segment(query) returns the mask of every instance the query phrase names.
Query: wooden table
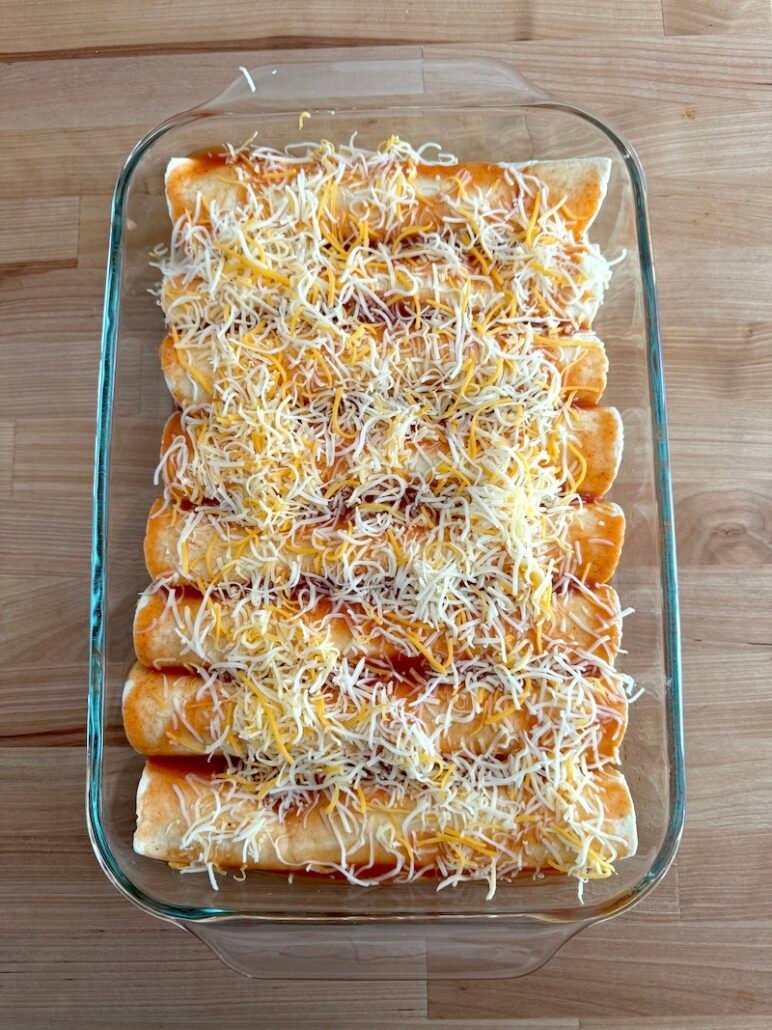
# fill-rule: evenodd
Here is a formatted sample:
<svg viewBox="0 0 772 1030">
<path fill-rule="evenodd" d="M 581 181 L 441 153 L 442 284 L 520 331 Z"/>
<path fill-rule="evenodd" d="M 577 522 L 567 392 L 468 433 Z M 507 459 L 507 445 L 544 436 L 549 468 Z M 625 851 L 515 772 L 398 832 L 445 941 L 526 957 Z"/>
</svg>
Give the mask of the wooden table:
<svg viewBox="0 0 772 1030">
<path fill-rule="evenodd" d="M 370 13 L 354 0 L 279 4 L 256 0 L 101 3 L 97 0 L 3 0 L 1 8 L 0 163 L 0 483 L 2 689 L 0 693 L 0 852 L 3 864 L 0 1023 L 10 1027 L 247 1026 L 375 1026 L 622 1028 L 766 1028 L 772 1026 L 772 393 L 772 44 L 769 0 L 475 0 L 380 0 Z M 648 174 L 664 335 L 676 494 L 683 615 L 690 817 L 677 864 L 654 895 L 632 913 L 578 936 L 547 968 L 522 981 L 373 984 L 249 982 L 226 970 L 199 943 L 133 909 L 108 885 L 89 850 L 83 815 L 85 702 L 92 445 L 109 197 L 121 160 L 135 140 L 162 118 L 217 92 L 257 48 L 365 41 L 431 41 L 511 61 L 546 88 L 580 101 L 617 125 L 636 145 Z"/>
</svg>

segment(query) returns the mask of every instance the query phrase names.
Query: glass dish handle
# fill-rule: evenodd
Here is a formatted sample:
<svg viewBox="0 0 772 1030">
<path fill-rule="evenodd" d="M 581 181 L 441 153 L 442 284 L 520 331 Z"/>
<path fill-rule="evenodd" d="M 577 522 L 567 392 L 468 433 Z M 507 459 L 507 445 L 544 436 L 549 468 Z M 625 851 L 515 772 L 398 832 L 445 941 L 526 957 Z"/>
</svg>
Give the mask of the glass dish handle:
<svg viewBox="0 0 772 1030">
<path fill-rule="evenodd" d="M 218 114 L 247 113 L 263 109 L 275 113 L 283 110 L 300 113 L 305 107 L 312 111 L 320 96 L 325 98 L 325 111 L 335 113 L 329 105 L 339 101 L 340 107 L 368 109 L 382 107 L 385 98 L 396 100 L 401 97 L 408 104 L 420 97 L 422 106 L 435 102 L 443 107 L 455 102 L 462 108 L 472 96 L 477 104 L 482 90 L 493 102 L 498 98 L 508 105 L 547 102 L 554 99 L 511 66 L 496 61 L 448 60 L 420 46 L 370 47 L 340 52 L 340 59 L 314 60 L 314 51 L 298 51 L 296 60 L 288 61 L 285 52 L 276 63 L 266 61 L 251 67 L 241 67 L 239 76 L 219 95 L 194 110 L 200 113 Z"/>
<path fill-rule="evenodd" d="M 303 979 L 370 980 L 479 979 L 521 977 L 543 966 L 581 927 L 574 924 L 538 924 L 534 923 L 457 925 L 358 924 L 347 927 L 308 923 L 304 925 L 272 923 L 260 925 L 251 920 L 228 919 L 215 921 L 178 923 L 205 943 L 228 967 L 251 978 L 280 980 Z"/>
</svg>

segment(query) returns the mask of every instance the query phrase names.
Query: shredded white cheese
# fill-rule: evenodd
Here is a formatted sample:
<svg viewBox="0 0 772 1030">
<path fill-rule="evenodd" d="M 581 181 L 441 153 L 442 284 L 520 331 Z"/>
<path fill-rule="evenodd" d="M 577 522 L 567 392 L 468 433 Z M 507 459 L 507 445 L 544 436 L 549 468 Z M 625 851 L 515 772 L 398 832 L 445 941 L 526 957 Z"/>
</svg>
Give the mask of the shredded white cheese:
<svg viewBox="0 0 772 1030">
<path fill-rule="evenodd" d="M 541 639 L 558 596 L 583 587 L 579 568 L 564 561 L 568 520 L 580 499 L 582 457 L 570 453 L 570 404 L 557 347 L 600 347 L 590 325 L 610 278 L 610 266 L 594 245 L 575 233 L 543 183 L 511 166 L 500 170 L 500 189 L 483 186 L 445 154 L 433 174 L 424 152 L 393 138 L 376 152 L 325 143 L 280 152 L 254 145 L 231 152 L 232 199 L 224 204 L 199 196 L 195 210 L 176 220 L 169 252 L 158 250 L 163 281 L 159 298 L 194 400 L 182 412 L 182 431 L 163 457 L 166 501 L 180 522 L 177 563 L 187 571 L 190 535 L 205 521 L 229 545 L 216 570 L 199 562 L 193 575 L 205 600 L 193 622 L 175 607 L 179 640 L 200 656 L 207 691 L 219 690 L 209 732 L 213 752 L 228 754 L 226 806 L 205 778 L 196 779 L 198 803 L 187 815 L 187 845 L 210 872 L 226 820 L 244 846 L 244 862 L 257 855 L 266 810 L 297 813 L 321 798 L 334 819 L 364 823 L 363 799 L 375 792 L 389 808 L 406 809 L 403 839 L 394 842 L 395 869 L 373 876 L 342 861 L 334 869 L 354 883 L 424 875 L 420 862 L 404 862 L 410 822 L 431 810 L 445 833 L 437 862 L 441 888 L 468 879 L 499 880 L 531 866 L 534 840 L 550 866 L 585 880 L 611 874 L 619 843 L 609 831 L 597 783 L 610 758 L 600 741 L 619 709 L 605 706 L 595 684 L 600 673 L 623 694 L 632 686 L 591 650 L 570 658 Z M 443 722 L 417 717 L 434 705 L 452 718 L 498 720 L 510 710 L 524 711 L 527 729 L 514 739 L 504 730 L 482 754 L 442 752 Z M 352 638 L 342 645 L 334 625 L 344 615 Z M 602 623 L 584 629 L 602 639 Z"/>
</svg>

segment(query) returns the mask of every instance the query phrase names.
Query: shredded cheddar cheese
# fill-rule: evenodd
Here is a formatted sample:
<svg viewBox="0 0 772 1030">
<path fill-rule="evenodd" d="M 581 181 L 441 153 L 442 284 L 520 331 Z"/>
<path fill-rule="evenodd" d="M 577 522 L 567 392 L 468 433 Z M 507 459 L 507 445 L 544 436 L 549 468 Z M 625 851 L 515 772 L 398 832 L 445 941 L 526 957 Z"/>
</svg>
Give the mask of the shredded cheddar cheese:
<svg viewBox="0 0 772 1030">
<path fill-rule="evenodd" d="M 181 432 L 162 458 L 166 502 L 181 524 L 176 562 L 182 571 L 202 577 L 203 603 L 191 620 L 169 593 L 179 639 L 200 659 L 199 673 L 222 684 L 210 726 L 213 753 L 227 753 L 228 811 L 212 808 L 212 792 L 201 777 L 187 838 L 211 873 L 210 853 L 227 817 L 246 843 L 259 837 L 265 805 L 284 815 L 319 802 L 333 825 L 360 822 L 380 805 L 397 820 L 389 842 L 396 869 L 371 876 L 342 862 L 335 870 L 355 883 L 418 875 L 425 849 L 434 848 L 441 887 L 473 878 L 495 883 L 528 867 L 535 842 L 549 849 L 549 865 L 583 881 L 611 874 L 618 849 L 595 784 L 609 757 L 601 753 L 603 700 L 598 675 L 624 694 L 632 684 L 589 649 L 570 660 L 546 634 L 556 598 L 582 586 L 569 555 L 568 531 L 588 462 L 572 441 L 563 371 L 584 350 L 602 346 L 590 326 L 610 278 L 610 266 L 594 245 L 574 232 L 569 212 L 533 174 L 502 165 L 500 191 L 482 189 L 465 170 L 448 174 L 456 159 L 391 138 L 376 151 L 324 143 L 279 152 L 254 144 L 230 153 L 236 203 L 204 197 L 175 223 L 170 249 L 158 260 L 163 279 L 159 295 L 180 367 L 191 382 L 191 400 L 181 414 Z M 463 747 L 450 759 L 443 749 L 452 719 L 474 723 L 491 741 L 478 755 Z M 430 810 L 442 828 L 423 837 L 397 818 L 406 811 L 417 828 Z M 189 541 L 202 524 L 217 530 L 199 561 Z"/>
</svg>

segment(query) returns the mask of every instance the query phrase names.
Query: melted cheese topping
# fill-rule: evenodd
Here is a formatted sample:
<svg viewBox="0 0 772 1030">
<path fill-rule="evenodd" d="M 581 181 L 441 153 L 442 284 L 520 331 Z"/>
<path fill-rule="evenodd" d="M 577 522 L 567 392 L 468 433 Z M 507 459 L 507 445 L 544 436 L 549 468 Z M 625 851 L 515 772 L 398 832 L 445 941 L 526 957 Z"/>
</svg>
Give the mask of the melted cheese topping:
<svg viewBox="0 0 772 1030">
<path fill-rule="evenodd" d="M 210 638 L 228 635 L 227 661 L 199 670 L 228 684 L 228 712 L 214 713 L 210 736 L 233 753 L 224 777 L 257 803 L 245 837 L 259 833 L 261 803 L 284 813 L 305 808 L 321 796 L 328 811 L 362 818 L 365 792 L 377 791 L 389 808 L 437 812 L 450 837 L 439 864 L 440 887 L 466 879 L 495 880 L 534 863 L 512 842 L 526 823 L 551 856 L 548 864 L 582 880 L 611 874 L 618 848 L 592 787 L 606 759 L 598 752 L 598 699 L 588 676 L 613 673 L 590 652 L 572 659 L 541 642 L 540 629 L 552 615 L 554 591 L 585 590 L 577 570 L 560 563 L 571 505 L 580 503 L 582 461 L 570 442 L 571 404 L 552 345 L 598 346 L 589 325 L 610 278 L 610 266 L 593 244 L 576 236 L 543 182 L 512 167 L 501 167 L 509 204 L 477 185 L 466 170 L 441 178 L 427 195 L 427 154 L 393 138 L 376 152 L 327 144 L 282 153 L 256 146 L 230 155 L 235 202 L 219 204 L 199 195 L 195 210 L 176 221 L 170 250 L 158 253 L 163 282 L 159 296 L 180 362 L 197 385 L 199 400 L 182 413 L 188 444 L 176 438 L 165 502 L 180 506 L 179 563 L 186 568 L 186 539 L 203 518 L 243 533 L 227 574 L 198 584 L 205 600 L 193 624 L 180 620 L 177 633 L 202 655 Z M 494 723 L 512 708 L 528 710 L 528 730 L 516 740 L 498 738 L 483 755 L 439 754 L 440 724 L 430 733 L 410 711 L 442 694 L 471 719 L 483 712 Z M 362 634 L 384 641 L 411 659 L 405 667 L 337 644 L 328 624 L 306 618 L 322 596 Z M 224 819 L 220 811 L 189 823 L 204 865 Z M 396 875 L 371 875 L 342 863 L 338 871 L 357 884 Z M 420 875 L 413 863 L 399 862 L 399 876 Z M 222 599 L 237 616 L 222 626 Z"/>
</svg>

